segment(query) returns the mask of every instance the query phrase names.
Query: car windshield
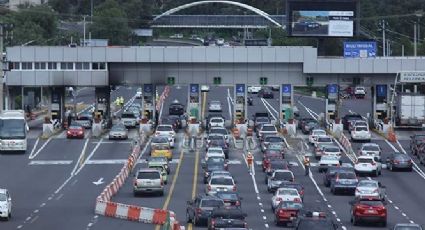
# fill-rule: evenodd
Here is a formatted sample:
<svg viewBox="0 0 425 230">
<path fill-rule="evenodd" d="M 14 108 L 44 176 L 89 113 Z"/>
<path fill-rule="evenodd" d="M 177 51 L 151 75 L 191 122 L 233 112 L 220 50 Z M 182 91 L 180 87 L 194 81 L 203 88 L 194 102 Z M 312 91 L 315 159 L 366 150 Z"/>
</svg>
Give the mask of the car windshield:
<svg viewBox="0 0 425 230">
<path fill-rule="evenodd" d="M 276 131 L 276 128 L 273 126 L 268 126 L 264 125 L 262 128 L 262 131 Z"/>
<path fill-rule="evenodd" d="M 162 166 L 154 165 L 149 165 L 148 168 L 153 169 L 157 169 L 155 170 L 162 171 L 163 169 L 163 167 Z"/>
<path fill-rule="evenodd" d="M 157 172 L 140 172 L 139 174 L 138 172 L 137 179 L 158 179 L 160 178 L 160 174 Z"/>
<path fill-rule="evenodd" d="M 211 101 L 210 104 L 213 105 L 220 105 L 221 104 L 220 101 Z"/>
<path fill-rule="evenodd" d="M 121 118 L 131 118 L 135 119 L 137 117 L 133 114 L 135 113 L 123 113 L 121 116 Z"/>
<path fill-rule="evenodd" d="M 332 141 L 330 137 L 320 137 L 319 139 L 318 137 L 318 142 L 332 142 Z"/>
<path fill-rule="evenodd" d="M 380 150 L 379 146 L 369 145 L 365 146 L 362 147 L 363 151 L 380 151 Z"/>
<path fill-rule="evenodd" d="M 324 148 L 325 152 L 330 152 L 335 153 L 340 152 L 340 149 L 337 147 L 331 146 L 333 147 L 326 147 Z"/>
<path fill-rule="evenodd" d="M 92 118 L 88 116 L 79 116 L 78 115 L 77 120 L 89 120 Z"/>
<path fill-rule="evenodd" d="M 301 209 L 303 208 L 303 204 L 298 202 L 286 201 L 282 202 L 281 202 L 280 206 L 281 208 L 294 209 Z"/>
<path fill-rule="evenodd" d="M 23 139 L 26 137 L 25 126 L 26 128 L 25 120 L 23 119 L 1 119 L 0 122 L 0 139 Z"/>
<path fill-rule="evenodd" d="M 125 126 L 121 125 L 116 125 L 112 127 L 111 130 L 114 131 L 125 131 L 126 127 L 125 129 Z"/>
<path fill-rule="evenodd" d="M 236 193 L 219 193 L 215 194 L 218 195 L 216 196 L 224 200 L 238 200 L 238 197 Z"/>
<path fill-rule="evenodd" d="M 335 229 L 331 222 L 327 220 L 318 220 L 312 219 L 310 220 L 304 220 L 300 221 L 297 227 L 297 229 L 308 230 L 318 230 L 329 229 L 327 230 Z"/>
<path fill-rule="evenodd" d="M 215 123 L 219 123 L 223 122 L 223 119 L 217 118 L 213 118 L 213 120 L 212 118 L 210 122 Z"/>
<path fill-rule="evenodd" d="M 356 174 L 354 173 L 340 173 L 338 174 L 339 178 L 340 179 L 357 179 Z"/>
<path fill-rule="evenodd" d="M 211 129 L 210 133 L 213 134 L 220 134 L 227 135 L 227 133 L 226 129 L 220 129 L 214 128 L 212 129 Z"/>
<path fill-rule="evenodd" d="M 211 177 L 214 176 L 231 176 L 230 172 L 224 171 L 214 171 L 213 173 L 212 171 Z"/>
<path fill-rule="evenodd" d="M 373 163 L 373 160 L 369 158 L 358 158 L 358 163 Z"/>
<path fill-rule="evenodd" d="M 211 148 L 207 150 L 209 151 L 206 153 L 210 154 L 219 153 L 223 153 L 222 149 Z"/>
<path fill-rule="evenodd" d="M 288 172 L 275 172 L 274 177 L 274 179 L 279 180 L 286 180 L 288 181 L 293 179 L 293 177 L 292 173 Z"/>
<path fill-rule="evenodd" d="M 269 121 L 269 119 L 265 117 L 258 117 L 260 118 L 256 118 L 256 122 L 268 123 Z"/>
<path fill-rule="evenodd" d="M 174 109 L 181 109 L 184 107 L 180 104 L 173 104 L 169 106 L 171 107 L 169 108 Z"/>
<path fill-rule="evenodd" d="M 157 127 L 157 131 L 173 131 L 173 128 L 170 126 L 164 126 L 166 125 L 162 126 L 161 125 Z"/>
<path fill-rule="evenodd" d="M 363 126 L 359 126 L 361 127 L 356 127 L 356 131 L 368 131 L 367 127 Z"/>
<path fill-rule="evenodd" d="M 312 126 L 317 125 L 317 122 L 315 121 L 309 121 L 306 123 L 308 126 Z"/>
<path fill-rule="evenodd" d="M 279 189 L 278 191 L 278 195 L 284 195 L 297 196 L 298 194 L 297 190 L 293 189 Z"/>
<path fill-rule="evenodd" d="M 373 188 L 378 187 L 378 186 L 377 182 L 369 180 L 363 180 L 358 183 L 358 187 L 368 187 Z"/>
<path fill-rule="evenodd" d="M 396 154 L 394 158 L 398 160 L 405 161 L 410 159 L 410 157 L 406 155 L 402 154 Z"/>
<path fill-rule="evenodd" d="M 215 177 L 217 178 L 212 178 L 210 182 L 210 184 L 223 185 L 232 185 L 234 184 L 232 179 L 231 178 L 221 177 Z"/>
<path fill-rule="evenodd" d="M 338 160 L 336 156 L 328 155 L 324 155 L 321 157 L 321 161 L 331 161 Z"/>
<path fill-rule="evenodd" d="M 224 206 L 224 204 L 222 200 L 216 200 L 208 199 L 204 199 L 206 200 L 201 200 L 200 207 L 219 207 Z"/>
<path fill-rule="evenodd" d="M 0 193 L 0 201 L 6 201 L 7 200 L 7 196 L 3 193 Z"/>
<path fill-rule="evenodd" d="M 210 164 L 224 163 L 224 159 L 221 157 L 212 157 L 208 158 L 208 159 L 207 163 Z"/>
<path fill-rule="evenodd" d="M 283 142 L 282 138 L 275 136 L 269 136 L 265 138 L 265 142 L 272 142 L 276 143 Z"/>
<path fill-rule="evenodd" d="M 82 129 L 82 126 L 78 125 L 74 125 L 76 124 L 72 125 L 68 128 L 71 129 Z"/>
</svg>

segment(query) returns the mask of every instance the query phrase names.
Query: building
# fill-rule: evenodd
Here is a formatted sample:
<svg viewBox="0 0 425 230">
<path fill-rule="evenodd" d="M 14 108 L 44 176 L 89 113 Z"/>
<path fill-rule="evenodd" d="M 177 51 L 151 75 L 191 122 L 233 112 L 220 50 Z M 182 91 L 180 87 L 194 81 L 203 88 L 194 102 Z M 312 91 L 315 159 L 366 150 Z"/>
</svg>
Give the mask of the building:
<svg viewBox="0 0 425 230">
<path fill-rule="evenodd" d="M 34 5 L 38 5 L 42 4 L 47 3 L 48 0 L 9 0 L 9 8 L 12 10 L 17 10 L 19 5 L 23 5 L 27 4 Z"/>
</svg>

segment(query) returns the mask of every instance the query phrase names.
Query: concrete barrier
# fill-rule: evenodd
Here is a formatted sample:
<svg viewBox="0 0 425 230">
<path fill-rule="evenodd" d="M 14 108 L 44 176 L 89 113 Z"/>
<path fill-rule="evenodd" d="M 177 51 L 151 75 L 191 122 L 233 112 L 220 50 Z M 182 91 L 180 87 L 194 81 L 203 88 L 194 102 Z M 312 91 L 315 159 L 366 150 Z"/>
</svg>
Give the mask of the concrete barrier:
<svg viewBox="0 0 425 230">
<path fill-rule="evenodd" d="M 236 128 L 239 130 L 239 134 L 240 138 L 246 138 L 247 134 L 247 128 L 248 130 L 247 124 L 236 124 Z"/>
<path fill-rule="evenodd" d="M 333 124 L 332 126 L 332 130 L 331 130 L 333 134 L 336 138 L 338 138 L 342 135 L 343 131 L 343 124 Z"/>
<path fill-rule="evenodd" d="M 93 123 L 92 126 L 92 136 L 95 137 L 100 137 L 102 134 L 103 130 L 102 123 Z"/>
<path fill-rule="evenodd" d="M 43 126 L 42 137 L 47 138 L 51 136 L 52 134 L 53 136 L 54 131 L 53 124 L 43 124 Z"/>
<path fill-rule="evenodd" d="M 296 134 L 296 124 L 287 124 L 285 125 L 288 135 L 291 135 L 289 136 L 294 137 Z"/>
</svg>

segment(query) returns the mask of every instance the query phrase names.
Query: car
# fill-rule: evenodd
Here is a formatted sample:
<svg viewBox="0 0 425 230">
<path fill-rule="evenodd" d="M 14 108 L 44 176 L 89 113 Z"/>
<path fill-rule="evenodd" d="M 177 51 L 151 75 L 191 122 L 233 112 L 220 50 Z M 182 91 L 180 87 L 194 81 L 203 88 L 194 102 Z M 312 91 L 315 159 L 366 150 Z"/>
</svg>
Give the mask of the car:
<svg viewBox="0 0 425 230">
<path fill-rule="evenodd" d="M 318 169 L 319 172 L 326 172 L 330 166 L 340 166 L 341 164 L 340 160 L 338 157 L 330 155 L 325 155 L 321 157 L 318 163 L 319 166 Z"/>
<path fill-rule="evenodd" d="M 291 170 L 275 170 L 272 174 L 271 176 L 267 177 L 267 183 L 266 181 L 267 186 L 267 190 L 271 193 L 276 191 L 279 187 L 281 183 L 285 181 L 294 182 L 295 178 Z"/>
<path fill-rule="evenodd" d="M 194 199 L 187 202 L 186 215 L 186 219 L 188 223 L 193 223 L 195 226 L 206 225 L 214 209 L 219 208 L 224 206 L 224 204 L 223 200 L 213 196 L 208 196 L 202 195 L 204 196 L 198 196 Z"/>
<path fill-rule="evenodd" d="M 205 155 L 205 161 L 209 160 L 208 159 L 208 158 L 213 157 L 222 157 L 224 160 L 225 156 L 225 155 L 222 148 L 220 147 L 209 147 Z"/>
<path fill-rule="evenodd" d="M 213 100 L 209 102 L 208 111 L 213 112 L 220 112 L 222 111 L 222 107 L 221 102 L 216 100 Z"/>
<path fill-rule="evenodd" d="M 247 102 L 248 106 L 252 106 L 253 104 L 253 99 L 250 95 L 248 98 L 247 96 Z"/>
<path fill-rule="evenodd" d="M 162 165 L 163 165 L 167 172 L 167 174 L 170 174 L 171 169 L 170 168 L 168 164 L 168 159 L 165 157 L 150 157 L 145 160 L 148 162 L 148 166 L 151 163 Z"/>
<path fill-rule="evenodd" d="M 237 191 L 237 187 L 234 181 L 233 177 L 221 176 L 213 176 L 215 177 L 211 177 L 207 184 L 205 192 L 209 195 L 215 195 L 216 192 L 223 191 Z"/>
<path fill-rule="evenodd" d="M 250 93 L 255 94 L 259 93 L 260 89 L 261 91 L 261 86 L 248 86 L 247 88 L 247 92 Z"/>
<path fill-rule="evenodd" d="M 211 178 L 215 176 L 226 176 L 233 177 L 231 173 L 229 171 L 223 170 L 214 170 L 209 173 L 209 175 L 205 181 L 205 183 L 208 183 Z M 237 183 L 236 179 L 235 182 L 236 183 Z"/>
<path fill-rule="evenodd" d="M 394 226 L 393 230 L 423 230 L 423 229 L 419 224 L 409 223 L 398 223 Z"/>
<path fill-rule="evenodd" d="M 167 184 L 168 180 L 168 175 L 167 170 L 164 165 L 161 162 L 151 161 L 149 162 L 148 163 L 148 169 L 153 169 L 157 170 L 161 173 L 161 177 L 163 181 L 164 184 Z"/>
<path fill-rule="evenodd" d="M 348 132 L 351 133 L 351 132 L 354 128 L 355 127 L 360 126 L 364 126 L 369 127 L 369 125 L 366 121 L 362 120 L 352 120 L 349 124 Z"/>
<path fill-rule="evenodd" d="M 356 186 L 358 185 L 358 179 L 355 173 L 351 171 L 337 171 L 335 175 L 331 180 L 330 183 L 330 187 L 331 193 L 335 195 L 339 192 L 347 192 L 350 194 L 354 194 L 356 190 Z"/>
<path fill-rule="evenodd" d="M 210 90 L 210 89 L 209 85 L 201 85 L 201 92 L 209 92 Z"/>
<path fill-rule="evenodd" d="M 268 177 L 272 175 L 275 170 L 288 170 L 290 167 L 289 162 L 280 158 L 270 158 L 270 160 L 268 164 L 268 166 L 265 170 L 265 183 L 267 183 Z"/>
<path fill-rule="evenodd" d="M 271 207 L 273 211 L 274 211 L 281 201 L 292 201 L 301 203 L 302 201 L 301 197 L 297 189 L 293 188 L 288 188 L 284 187 L 286 188 L 278 188 L 275 193 L 271 199 Z"/>
<path fill-rule="evenodd" d="M 220 117 L 211 117 L 209 121 L 209 129 L 211 129 L 213 127 L 219 127 L 224 128 L 225 124 L 225 122 L 224 118 Z"/>
<path fill-rule="evenodd" d="M 223 135 L 225 139 L 227 144 L 231 143 L 230 142 L 230 136 L 226 128 L 218 126 L 214 126 L 209 129 L 209 134 L 216 134 Z"/>
<path fill-rule="evenodd" d="M 135 95 L 137 99 L 141 99 L 142 97 L 142 89 L 140 88 L 138 88 Z"/>
<path fill-rule="evenodd" d="M 299 119 L 297 124 L 297 128 L 301 129 L 304 124 L 309 122 L 312 121 L 316 121 L 315 119 L 308 117 L 304 117 Z"/>
<path fill-rule="evenodd" d="M 349 114 L 345 115 L 342 119 L 343 127 L 346 131 L 347 130 L 349 129 L 349 125 L 352 121 L 357 120 L 363 120 L 363 117 L 361 115 L 357 114 L 353 113 L 355 114 Z"/>
<path fill-rule="evenodd" d="M 262 142 L 261 143 L 261 149 L 263 152 L 266 151 L 266 150 L 270 144 L 275 144 L 284 145 L 285 143 L 282 137 L 274 135 L 268 135 L 264 137 Z"/>
<path fill-rule="evenodd" d="M 327 136 L 327 134 L 325 130 L 321 129 L 313 129 L 311 132 L 310 136 L 309 134 L 309 143 L 313 145 L 315 144 L 318 137 L 321 136 Z"/>
<path fill-rule="evenodd" d="M 158 124 L 163 125 L 170 125 L 172 126 L 174 131 L 177 132 L 178 130 L 178 125 L 177 120 L 169 118 L 170 117 L 162 117 L 160 123 Z"/>
<path fill-rule="evenodd" d="M 294 22 L 292 30 L 295 31 L 301 32 L 305 32 L 317 29 L 321 27 L 321 24 L 315 21 L 305 20 L 307 19 L 302 19 L 302 20 Z"/>
<path fill-rule="evenodd" d="M 268 88 L 262 88 L 258 93 L 258 97 L 272 99 L 274 98 L 274 95 L 272 90 Z"/>
<path fill-rule="evenodd" d="M 338 151 L 340 154 L 340 149 L 336 146 L 332 144 L 324 143 L 320 143 L 318 144 L 317 144 L 314 150 L 314 155 L 317 160 L 321 160 L 320 159 L 323 155 L 338 155 Z M 329 152 L 326 152 L 331 154 L 326 154 L 325 151 L 326 150 Z M 338 157 L 340 157 L 339 155 Z"/>
<path fill-rule="evenodd" d="M 351 205 L 350 211 L 351 215 L 351 222 L 355 227 L 362 221 L 371 221 L 381 223 L 382 227 L 386 227 L 387 223 L 387 210 L 385 206 L 386 202 L 380 199 L 372 198 L 362 198 L 360 199 L 356 199 L 348 203 Z"/>
<path fill-rule="evenodd" d="M 276 226 L 285 225 L 290 225 L 288 224 L 294 225 L 297 221 L 298 217 L 298 213 L 304 208 L 303 204 L 299 202 L 289 201 L 282 201 L 276 208 L 274 214 L 275 218 L 274 221 L 276 225 Z"/>
<path fill-rule="evenodd" d="M 267 145 L 264 151 L 270 150 L 271 151 L 279 151 L 282 155 L 282 157 L 284 157 L 286 145 L 287 144 L 279 142 L 277 143 L 271 143 Z"/>
<path fill-rule="evenodd" d="M 258 133 L 258 138 L 260 138 L 260 140 L 263 140 L 266 135 L 278 135 L 278 132 L 275 126 L 271 124 L 262 124 L 260 129 Z"/>
<path fill-rule="evenodd" d="M 246 228 L 248 225 L 245 219 L 248 215 L 245 213 L 240 209 L 218 208 L 214 209 L 208 222 L 208 230 L 213 230 L 217 229 L 230 228 L 230 227 L 235 228 Z"/>
<path fill-rule="evenodd" d="M 356 174 L 369 174 L 374 176 L 378 176 L 381 175 L 382 166 L 380 162 L 378 161 L 379 159 L 375 157 L 369 156 L 359 156 L 357 159 L 356 164 L 355 162 L 354 167 Z"/>
<path fill-rule="evenodd" d="M 225 159 L 228 159 L 229 157 L 229 145 L 227 144 L 223 135 L 219 135 L 213 134 L 215 135 L 209 135 L 206 141 L 206 150 L 207 152 L 210 147 L 220 147 L 223 151 L 225 155 Z"/>
<path fill-rule="evenodd" d="M 70 126 L 68 128 L 67 133 L 66 131 L 67 138 L 78 138 L 83 139 L 84 137 L 84 133 L 85 131 L 84 127 L 80 124 L 75 122 L 72 122 Z"/>
<path fill-rule="evenodd" d="M 217 38 L 215 42 L 217 46 L 223 46 L 224 44 L 224 39 L 222 38 Z"/>
<path fill-rule="evenodd" d="M 264 172 L 269 168 L 272 161 L 277 160 L 283 160 L 283 157 L 279 151 L 271 150 L 266 150 L 263 155 L 262 166 L 263 172 Z"/>
<path fill-rule="evenodd" d="M 304 122 L 301 127 L 301 130 L 303 134 L 308 134 L 313 130 L 319 127 L 319 125 L 318 121 L 314 120 L 310 120 L 305 122 Z"/>
<path fill-rule="evenodd" d="M 165 195 L 164 194 L 164 182 L 160 171 L 153 169 L 141 169 L 136 172 L 134 179 L 133 190 L 134 197 L 141 193 L 157 193 L 161 196 Z"/>
<path fill-rule="evenodd" d="M 92 115 L 89 113 L 83 113 L 79 115 L 76 118 L 75 122 L 78 123 L 84 127 L 84 128 L 89 129 L 92 127 L 92 121 L 93 123 Z"/>
<path fill-rule="evenodd" d="M 11 218 L 12 214 L 12 199 L 10 194 L 8 190 L 0 188 L 0 218 L 2 218 L 8 220 Z"/>
<path fill-rule="evenodd" d="M 135 113 L 128 111 L 126 111 L 121 114 L 121 120 L 126 127 L 135 127 L 137 126 L 139 117 L 134 114 Z"/>
<path fill-rule="evenodd" d="M 337 146 L 334 144 L 331 145 L 327 144 L 320 144 L 322 153 L 322 155 L 331 155 L 337 157 L 339 160 L 341 157 L 341 149 Z"/>
<path fill-rule="evenodd" d="M 425 134 L 418 134 L 410 136 L 410 149 L 413 155 L 418 155 L 418 154 L 425 144 Z"/>
<path fill-rule="evenodd" d="M 183 118 L 182 118 L 178 115 L 168 115 L 167 118 L 174 121 L 176 125 L 177 129 L 182 129 L 182 119 L 185 119 Z"/>
<path fill-rule="evenodd" d="M 331 137 L 327 136 L 317 136 L 317 137 L 314 143 L 315 147 L 316 147 L 321 144 L 333 145 L 334 143 Z"/>
<path fill-rule="evenodd" d="M 280 90 L 280 86 L 278 85 L 273 85 L 269 87 L 272 91 L 279 91 Z"/>
<path fill-rule="evenodd" d="M 151 140 L 151 143 L 150 144 L 152 149 L 155 145 L 164 145 L 170 147 L 169 144 L 170 146 L 170 144 L 167 137 L 165 136 L 153 136 Z"/>
<path fill-rule="evenodd" d="M 262 116 L 260 117 L 255 117 L 254 124 L 254 129 L 257 133 L 260 130 L 262 125 L 265 124 L 270 124 L 270 122 L 271 122 L 269 117 L 267 116 Z"/>
<path fill-rule="evenodd" d="M 340 165 L 342 166 L 330 166 L 327 171 L 324 175 L 323 179 L 323 183 L 325 186 L 326 187 L 330 187 L 332 179 L 333 179 L 338 172 L 354 172 L 354 168 L 351 166 L 347 167 L 349 166 Z"/>
<path fill-rule="evenodd" d="M 203 180 L 204 184 L 208 183 L 210 178 L 210 175 L 212 171 L 222 171 L 227 170 L 227 164 L 226 162 L 223 158 L 219 157 L 211 157 L 206 161 L 202 162 L 202 167 L 204 171 L 204 175 Z"/>
<path fill-rule="evenodd" d="M 297 230 L 321 230 L 325 229 L 330 230 L 336 230 L 338 229 L 338 225 L 324 212 L 316 211 L 304 211 L 302 212 L 303 213 L 298 215 L 298 220 L 297 224 L 295 228 Z"/>
<path fill-rule="evenodd" d="M 303 199 L 304 201 L 304 189 L 303 185 L 297 182 L 283 181 L 279 186 L 279 188 L 293 188 L 297 190 L 300 195 L 302 201 Z"/>
<path fill-rule="evenodd" d="M 175 115 L 182 116 L 185 112 L 185 108 L 183 104 L 182 104 L 177 100 L 175 100 L 170 104 L 169 109 L 169 115 Z"/>
<path fill-rule="evenodd" d="M 385 186 L 381 185 L 381 183 L 375 180 L 362 180 L 358 182 L 358 183 L 355 190 L 355 197 L 358 198 L 370 198 L 368 197 L 376 198 L 381 200 L 385 200 Z"/>
<path fill-rule="evenodd" d="M 225 205 L 225 207 L 230 207 L 241 208 L 242 203 L 240 202 L 244 199 L 241 197 L 240 197 L 238 193 L 233 191 L 220 191 L 216 193 L 215 196 L 223 200 Z"/>
<path fill-rule="evenodd" d="M 128 129 L 121 123 L 120 123 L 112 126 L 111 130 L 109 132 L 108 137 L 110 140 L 117 139 L 124 140 L 128 139 Z"/>
<path fill-rule="evenodd" d="M 172 160 L 172 157 L 173 155 L 168 142 L 169 141 L 165 138 L 167 137 L 157 137 L 155 138 L 156 140 L 154 141 L 158 141 L 155 145 L 155 143 L 151 141 L 151 152 L 150 156 L 153 157 L 165 157 L 169 160 Z M 164 138 L 167 142 L 165 144 L 158 144 L 159 141 L 162 143 L 164 142 Z M 158 139 L 162 139 L 160 140 Z M 153 141 L 153 138 L 152 139 Z"/>
<path fill-rule="evenodd" d="M 412 171 L 413 169 L 413 162 L 411 158 L 411 157 L 406 154 L 403 154 L 399 152 L 393 152 L 386 160 L 387 169 L 391 171 L 393 171 L 397 169 L 404 169 L 408 171 Z"/>
<path fill-rule="evenodd" d="M 365 87 L 359 86 L 357 86 L 356 88 L 355 86 L 354 95 L 357 98 L 365 98 L 366 94 L 366 90 Z"/>
<path fill-rule="evenodd" d="M 162 125 L 158 125 L 155 132 L 155 136 L 160 136 L 167 137 L 171 148 L 174 148 L 175 144 L 175 134 L 176 134 L 174 130 L 172 125 L 166 125 L 160 124 Z"/>
<path fill-rule="evenodd" d="M 366 141 L 370 142 L 371 138 L 371 134 L 368 127 L 366 126 L 355 126 L 351 132 L 351 140 L 354 141 Z"/>
<path fill-rule="evenodd" d="M 179 33 L 169 36 L 169 38 L 175 39 L 178 38 L 176 39 L 181 39 L 185 36 L 182 34 Z"/>
<path fill-rule="evenodd" d="M 375 143 L 364 143 L 359 149 L 358 155 L 361 156 L 365 155 L 366 156 L 370 156 L 377 157 L 378 159 L 382 159 L 381 158 L 382 151 L 379 145 Z"/>
</svg>

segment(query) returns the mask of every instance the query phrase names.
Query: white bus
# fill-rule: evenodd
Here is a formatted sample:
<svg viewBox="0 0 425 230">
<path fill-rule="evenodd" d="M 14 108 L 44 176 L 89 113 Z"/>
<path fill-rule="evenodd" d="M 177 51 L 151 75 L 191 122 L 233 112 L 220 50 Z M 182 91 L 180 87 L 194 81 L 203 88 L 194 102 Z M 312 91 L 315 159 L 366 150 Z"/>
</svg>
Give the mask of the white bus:
<svg viewBox="0 0 425 230">
<path fill-rule="evenodd" d="M 0 115 L 0 151 L 27 151 L 27 137 L 28 127 L 26 122 L 25 113 L 23 110 L 4 110 Z"/>
</svg>

